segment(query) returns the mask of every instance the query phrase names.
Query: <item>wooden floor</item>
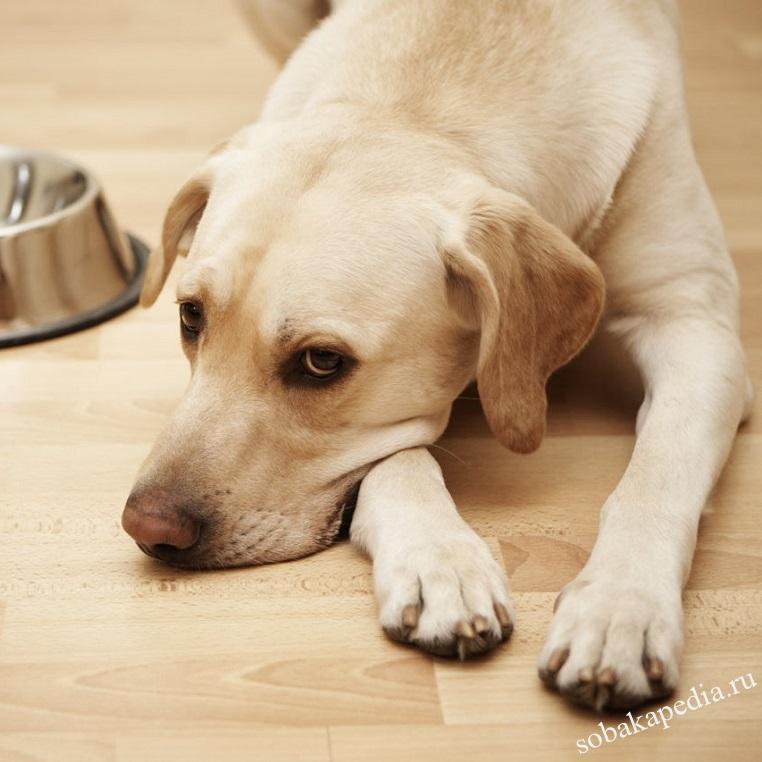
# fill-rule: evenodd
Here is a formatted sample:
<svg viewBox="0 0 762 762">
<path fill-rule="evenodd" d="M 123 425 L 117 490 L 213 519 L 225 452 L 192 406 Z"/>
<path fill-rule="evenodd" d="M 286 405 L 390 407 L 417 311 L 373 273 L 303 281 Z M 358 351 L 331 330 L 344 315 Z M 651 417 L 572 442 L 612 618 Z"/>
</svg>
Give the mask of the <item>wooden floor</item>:
<svg viewBox="0 0 762 762">
<path fill-rule="evenodd" d="M 599 717 L 572 709 L 539 685 L 534 666 L 557 592 L 581 568 L 594 539 L 599 508 L 627 462 L 638 390 L 632 382 L 621 391 L 594 351 L 555 381 L 549 435 L 538 454 L 513 456 L 488 437 L 475 401 L 459 403 L 441 457 L 449 484 L 467 519 L 488 541 L 511 575 L 520 621 L 511 643 L 485 661 L 465 664 L 436 660 L 384 640 L 376 624 L 369 563 L 346 543 L 302 562 L 216 573 L 180 573 L 145 559 L 119 528 L 120 511 L 137 467 L 180 394 L 189 375 L 177 342 L 176 309 L 167 291 L 156 306 L 71 337 L 0 353 L 0 760 L 230 760 L 439 761 L 579 758 L 575 741 L 595 731 Z M 101 175 L 121 223 L 150 242 L 156 242 L 162 214 L 173 190 L 209 149 L 255 116 L 276 69 L 250 38 L 232 6 L 215 0 L 98 0 L 2 0 L 0 7 L 0 140 L 66 152 Z M 730 760 L 760 759 L 762 728 L 762 414 L 741 434 L 703 522 L 695 566 L 685 595 L 687 640 L 678 699 L 694 687 L 720 685 L 751 670 L 760 687 L 681 718 L 667 731 L 656 728 L 592 753 L 595 758 Z M 697 150 L 720 208 L 743 285 L 743 334 L 755 380 L 762 381 L 762 11 L 758 0 L 687 0 L 683 3 L 687 86 Z M 581 381 L 584 364 L 601 368 L 593 383 Z"/>
</svg>

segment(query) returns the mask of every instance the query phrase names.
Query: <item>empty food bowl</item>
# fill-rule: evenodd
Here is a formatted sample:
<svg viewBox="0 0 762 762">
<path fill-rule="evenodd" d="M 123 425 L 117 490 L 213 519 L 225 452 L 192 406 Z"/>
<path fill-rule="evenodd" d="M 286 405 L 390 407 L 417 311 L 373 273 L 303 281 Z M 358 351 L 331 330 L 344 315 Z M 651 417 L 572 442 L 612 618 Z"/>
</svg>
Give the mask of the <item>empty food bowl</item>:
<svg viewBox="0 0 762 762">
<path fill-rule="evenodd" d="M 0 348 L 58 336 L 99 323 L 133 306 L 138 298 L 148 252 L 145 245 L 132 236 L 123 234 L 116 225 L 97 180 L 86 170 L 66 159 L 47 153 L 0 145 Z"/>
</svg>

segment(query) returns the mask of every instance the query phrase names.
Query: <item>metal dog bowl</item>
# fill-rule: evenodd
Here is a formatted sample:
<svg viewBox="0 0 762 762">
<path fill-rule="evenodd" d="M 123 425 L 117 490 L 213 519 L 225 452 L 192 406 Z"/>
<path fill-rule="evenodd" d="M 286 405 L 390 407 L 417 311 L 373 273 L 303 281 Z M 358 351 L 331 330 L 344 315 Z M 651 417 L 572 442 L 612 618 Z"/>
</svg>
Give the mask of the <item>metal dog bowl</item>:
<svg viewBox="0 0 762 762">
<path fill-rule="evenodd" d="M 148 252 L 146 246 L 135 238 L 121 233 L 115 223 L 96 179 L 84 169 L 65 159 L 43 152 L 0 146 L 0 348 L 54 337 L 94 325 L 132 307 L 138 299 Z"/>
</svg>

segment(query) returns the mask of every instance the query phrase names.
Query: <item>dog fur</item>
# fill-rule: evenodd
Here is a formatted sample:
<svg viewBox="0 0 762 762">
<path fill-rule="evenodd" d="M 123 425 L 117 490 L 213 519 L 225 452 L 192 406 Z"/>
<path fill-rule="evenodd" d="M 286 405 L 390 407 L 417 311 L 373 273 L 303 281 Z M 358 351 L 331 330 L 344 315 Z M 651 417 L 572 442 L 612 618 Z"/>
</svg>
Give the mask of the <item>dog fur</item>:
<svg viewBox="0 0 762 762">
<path fill-rule="evenodd" d="M 256 124 L 241 131 L 210 157 L 179 192 L 166 215 L 161 246 L 151 257 L 142 300 L 147 307 L 156 299 L 178 253 L 189 255 L 177 298 L 203 307 L 204 331 L 183 343 L 193 369 L 189 390 L 140 472 L 129 510 L 190 512 L 204 524 L 197 545 L 161 556 L 180 565 L 206 567 L 277 561 L 310 553 L 333 541 L 346 497 L 361 483 L 351 538 L 372 557 L 381 624 L 390 636 L 439 654 L 479 654 L 509 637 L 515 617 L 503 573 L 480 538 L 460 518 L 427 446 L 443 434 L 454 398 L 476 378 L 487 422 L 498 440 L 515 451 L 532 452 L 544 435 L 546 378 L 581 349 L 599 322 L 626 347 L 642 374 L 645 390 L 631 462 L 603 508 L 599 535 L 586 566 L 562 592 L 538 665 L 540 677 L 572 701 L 591 706 L 629 707 L 674 689 L 682 640 L 681 590 L 690 566 L 700 514 L 753 395 L 738 337 L 738 284 L 717 213 L 694 157 L 682 90 L 676 8 L 670 0 L 347 0 L 335 2 L 327 18 L 315 2 L 292 0 L 268 16 L 266 0 L 245 0 L 256 32 L 283 59 L 310 25 L 317 24 L 287 61 Z M 326 386 L 304 382 L 294 360 L 308 347 L 333 349 L 347 357 L 347 372 Z"/>
</svg>

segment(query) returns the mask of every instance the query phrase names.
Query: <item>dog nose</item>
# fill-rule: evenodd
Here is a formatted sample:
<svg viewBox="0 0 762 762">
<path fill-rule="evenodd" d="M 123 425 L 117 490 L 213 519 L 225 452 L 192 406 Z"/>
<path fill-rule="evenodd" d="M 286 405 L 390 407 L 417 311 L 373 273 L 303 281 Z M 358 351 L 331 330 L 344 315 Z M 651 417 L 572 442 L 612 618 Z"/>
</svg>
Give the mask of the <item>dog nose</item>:
<svg viewBox="0 0 762 762">
<path fill-rule="evenodd" d="M 173 505 L 171 500 L 162 500 L 157 496 L 146 493 L 141 495 L 133 495 L 129 497 L 122 515 L 122 526 L 141 548 L 153 556 L 161 546 L 166 549 L 188 550 L 198 541 L 201 526 L 199 521 L 192 517 L 180 507 Z"/>
</svg>

